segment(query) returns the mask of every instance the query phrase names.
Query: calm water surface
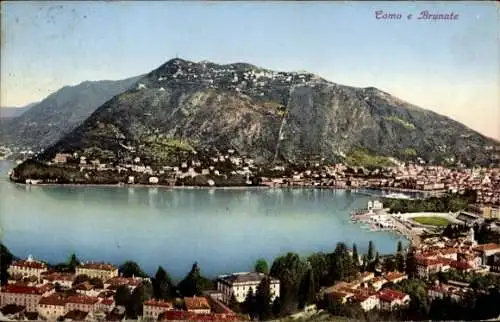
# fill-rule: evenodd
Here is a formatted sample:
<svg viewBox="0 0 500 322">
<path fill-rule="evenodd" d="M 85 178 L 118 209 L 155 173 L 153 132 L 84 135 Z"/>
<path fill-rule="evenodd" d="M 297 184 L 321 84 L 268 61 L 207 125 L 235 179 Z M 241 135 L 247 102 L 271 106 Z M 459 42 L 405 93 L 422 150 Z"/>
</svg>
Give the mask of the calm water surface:
<svg viewBox="0 0 500 322">
<path fill-rule="evenodd" d="M 339 190 L 291 189 L 263 189 L 251 190 L 140 188 L 88 187 L 48 187 L 16 185 L 8 182 L 7 171 L 12 167 L 11 163 L 0 161 L 0 216 L 1 238 L 4 244 L 17 256 L 23 257 L 31 254 L 38 258 L 52 262 L 64 261 L 73 251 L 82 260 L 103 260 L 118 264 L 129 259 L 137 261 L 148 273 L 153 274 L 158 265 L 162 265 L 176 278 L 181 278 L 190 268 L 194 261 L 198 261 L 203 273 L 209 276 L 236 271 L 245 271 L 250 269 L 257 258 L 264 257 L 270 261 L 278 255 L 291 251 L 304 255 L 319 251 L 332 251 L 339 240 L 350 246 L 356 241 L 359 251 L 366 251 L 369 240 L 373 240 L 380 253 L 394 252 L 400 236 L 389 232 L 370 232 L 349 221 L 348 213 L 351 209 L 365 207 L 369 197 Z"/>
</svg>

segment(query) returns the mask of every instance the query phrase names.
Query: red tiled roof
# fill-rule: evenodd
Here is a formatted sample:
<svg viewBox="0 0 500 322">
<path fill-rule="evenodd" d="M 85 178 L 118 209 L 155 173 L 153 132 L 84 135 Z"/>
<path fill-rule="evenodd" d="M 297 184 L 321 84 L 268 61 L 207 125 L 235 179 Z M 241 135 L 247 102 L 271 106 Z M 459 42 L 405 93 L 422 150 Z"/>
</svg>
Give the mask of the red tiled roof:
<svg viewBox="0 0 500 322">
<path fill-rule="evenodd" d="M 114 300 L 110 298 L 106 299 L 103 299 L 100 303 L 104 305 L 108 305 L 110 306 L 114 304 Z"/>
<path fill-rule="evenodd" d="M 23 267 L 37 269 L 46 269 L 47 267 L 48 266 L 44 263 L 37 261 L 29 260 L 31 261 L 25 260 L 17 260 L 12 263 L 11 266 L 19 267 Z"/>
<path fill-rule="evenodd" d="M 67 304 L 68 303 L 81 304 L 88 304 L 90 305 L 95 304 L 100 300 L 96 297 L 84 296 L 71 296 L 66 299 Z"/>
<path fill-rule="evenodd" d="M 62 273 L 55 272 L 48 274 L 44 275 L 44 277 L 43 278 L 49 281 L 73 281 L 74 277 L 74 274 L 68 273 Z"/>
<path fill-rule="evenodd" d="M 143 280 L 142 278 L 136 277 L 127 277 L 129 278 L 123 277 L 114 277 L 109 279 L 104 283 L 109 284 L 110 284 L 114 286 L 126 285 L 137 286 L 141 284 Z"/>
<path fill-rule="evenodd" d="M 25 294 L 37 294 L 39 295 L 44 293 L 44 289 L 38 287 L 21 285 L 19 284 L 9 284 L 1 288 L 3 293 Z"/>
<path fill-rule="evenodd" d="M 470 264 L 466 262 L 456 261 L 452 261 L 450 265 L 452 267 L 459 270 L 465 270 L 474 268 L 470 265 Z"/>
<path fill-rule="evenodd" d="M 459 252 L 460 251 L 456 248 L 450 247 L 448 248 L 444 248 L 439 251 L 442 255 L 444 255 L 455 254 Z"/>
<path fill-rule="evenodd" d="M 371 295 L 367 293 L 359 292 L 361 293 L 356 293 L 354 296 L 355 300 L 361 302 L 362 302 L 370 298 L 373 295 Z"/>
<path fill-rule="evenodd" d="M 496 250 L 496 249 L 500 250 L 500 244 L 492 243 L 487 243 L 489 244 L 484 244 L 476 246 L 473 250 L 482 251 Z"/>
<path fill-rule="evenodd" d="M 69 311 L 64 317 L 67 319 L 73 320 L 76 321 L 82 321 L 88 316 L 89 312 L 82 311 L 76 310 L 71 310 L 73 311 Z"/>
<path fill-rule="evenodd" d="M 161 307 L 168 308 L 173 308 L 173 305 L 169 302 L 163 301 L 159 301 L 152 299 L 149 300 L 144 302 L 144 305 L 149 306 Z"/>
<path fill-rule="evenodd" d="M 406 277 L 406 274 L 401 272 L 390 272 L 385 275 L 385 279 L 389 281 L 393 281 L 401 278 Z"/>
<path fill-rule="evenodd" d="M 379 299 L 386 302 L 392 302 L 396 300 L 402 300 L 408 295 L 406 294 L 395 290 L 389 289 L 384 289 L 379 292 Z"/>
<path fill-rule="evenodd" d="M 438 259 L 441 263 L 443 265 L 449 265 L 447 266 L 452 265 L 450 264 L 454 261 L 452 259 L 441 257 L 438 258 Z"/>
<path fill-rule="evenodd" d="M 43 305 L 64 306 L 66 302 L 66 299 L 56 294 L 54 294 L 52 295 L 47 297 L 43 297 L 39 300 L 39 304 L 42 305 Z"/>
<path fill-rule="evenodd" d="M 100 270 L 113 271 L 117 269 L 114 265 L 110 264 L 102 263 L 83 263 L 77 268 L 86 269 L 91 269 Z"/>
<path fill-rule="evenodd" d="M 440 260 L 436 259 L 424 258 L 417 258 L 417 264 L 428 267 L 426 266 L 436 266 L 442 264 Z"/>
<path fill-rule="evenodd" d="M 198 297 L 194 296 L 196 297 L 185 297 L 184 299 L 184 303 L 186 307 L 187 310 L 189 310 L 210 309 L 210 305 L 205 297 Z"/>
</svg>

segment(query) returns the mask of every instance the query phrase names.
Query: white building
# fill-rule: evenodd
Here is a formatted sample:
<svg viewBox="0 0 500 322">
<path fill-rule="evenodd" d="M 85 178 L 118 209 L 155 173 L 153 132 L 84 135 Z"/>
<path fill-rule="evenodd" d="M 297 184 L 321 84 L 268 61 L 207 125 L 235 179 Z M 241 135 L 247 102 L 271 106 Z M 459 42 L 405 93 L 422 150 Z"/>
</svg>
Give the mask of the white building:
<svg viewBox="0 0 500 322">
<path fill-rule="evenodd" d="M 369 311 L 379 307 L 380 305 L 380 301 L 376 294 L 357 294 L 355 297 L 356 301 L 358 301 L 361 307 L 364 311 Z"/>
<path fill-rule="evenodd" d="M 66 312 L 65 307 L 66 302 L 64 298 L 56 294 L 54 294 L 47 297 L 42 297 L 39 301 L 37 307 L 37 311 L 40 316 L 45 319 L 51 321 L 56 321 L 60 316 L 64 316 Z"/>
<path fill-rule="evenodd" d="M 12 263 L 8 269 L 8 273 L 12 276 L 16 275 L 20 275 L 24 277 L 36 276 L 40 281 L 42 272 L 47 271 L 47 265 L 44 263 L 33 259 L 30 254 L 26 260 L 19 260 Z"/>
<path fill-rule="evenodd" d="M 76 268 L 76 275 L 86 275 L 92 278 L 96 277 L 104 281 L 114 277 L 118 276 L 118 268 L 110 264 L 96 263 L 84 263 L 77 267 Z"/>
<path fill-rule="evenodd" d="M 251 288 L 255 294 L 257 287 L 266 274 L 251 272 L 252 273 L 245 272 L 241 273 L 234 273 L 231 275 L 222 275 L 218 277 L 217 288 L 223 295 L 223 301 L 228 304 L 233 294 L 238 302 L 240 303 L 244 302 L 248 292 Z M 280 281 L 277 279 L 271 278 L 270 282 L 271 300 L 274 300 L 275 298 L 280 296 Z"/>
<path fill-rule="evenodd" d="M 173 306 L 171 303 L 163 301 L 159 301 L 152 299 L 151 300 L 145 301 L 143 304 L 143 317 L 146 319 L 152 319 L 157 320 L 159 315 L 162 313 L 166 311 L 173 310 Z"/>
<path fill-rule="evenodd" d="M 15 284 L 9 284 L 2 287 L 0 294 L 0 306 L 2 307 L 6 305 L 13 304 L 20 306 L 24 306 L 27 312 L 37 312 L 37 306 L 42 296 L 48 296 L 54 292 L 54 288 L 52 285 L 48 284 L 39 287 L 31 286 L 27 286 Z"/>
</svg>

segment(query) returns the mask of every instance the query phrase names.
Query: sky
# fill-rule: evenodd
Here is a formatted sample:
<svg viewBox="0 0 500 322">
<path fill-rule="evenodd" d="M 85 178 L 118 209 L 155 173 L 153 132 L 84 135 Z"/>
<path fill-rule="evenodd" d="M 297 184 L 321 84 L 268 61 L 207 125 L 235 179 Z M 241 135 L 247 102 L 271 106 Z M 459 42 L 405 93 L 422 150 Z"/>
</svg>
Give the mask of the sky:
<svg viewBox="0 0 500 322">
<path fill-rule="evenodd" d="M 266 68 L 285 71 L 307 70 L 336 83 L 360 87 L 374 86 L 409 102 L 451 117 L 488 136 L 500 139 L 500 44 L 499 40 L 500 8 L 493 2 L 416 3 L 412 2 L 136 2 L 129 1 L 83 2 L 55 2 L 1 1 L 1 71 L 0 106 L 21 106 L 40 100 L 64 86 L 77 84 L 87 80 L 121 79 L 146 73 L 172 58 L 177 57 L 195 61 L 207 60 L 219 63 L 246 62 Z M 417 19 L 422 11 L 439 14 L 457 14 L 457 20 L 435 20 Z M 401 13 L 401 20 L 377 19 L 376 12 L 381 10 L 385 13 Z"/>
</svg>

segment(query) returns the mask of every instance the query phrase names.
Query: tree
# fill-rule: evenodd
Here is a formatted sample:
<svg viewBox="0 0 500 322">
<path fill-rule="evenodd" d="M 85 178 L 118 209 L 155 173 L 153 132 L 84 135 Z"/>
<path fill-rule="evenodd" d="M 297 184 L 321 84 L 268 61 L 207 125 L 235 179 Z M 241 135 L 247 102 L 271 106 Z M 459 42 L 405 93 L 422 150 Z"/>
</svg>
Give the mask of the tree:
<svg viewBox="0 0 500 322">
<path fill-rule="evenodd" d="M 2 243 L 0 243 L 0 285 L 5 285 L 7 282 L 9 277 L 8 270 L 9 266 L 10 266 L 14 259 L 14 257 L 7 247 Z"/>
<path fill-rule="evenodd" d="M 362 256 L 362 260 L 361 271 L 366 271 L 368 267 L 368 258 L 366 254 L 363 254 Z"/>
<path fill-rule="evenodd" d="M 368 247 L 368 251 L 367 258 L 369 262 L 373 261 L 374 259 L 375 252 L 375 248 L 374 244 L 370 239 Z"/>
<path fill-rule="evenodd" d="M 279 317 L 280 316 L 281 308 L 281 302 L 279 297 L 276 297 L 273 302 L 272 305 L 272 310 L 273 314 L 275 317 Z"/>
<path fill-rule="evenodd" d="M 405 259 L 403 251 L 402 242 L 400 241 L 399 240 L 397 248 L 396 261 L 396 267 L 398 271 L 403 272 L 405 271 Z"/>
<path fill-rule="evenodd" d="M 316 291 L 314 275 L 312 269 L 309 269 L 303 278 L 299 290 L 299 308 L 304 308 L 307 304 L 311 304 L 315 302 Z"/>
<path fill-rule="evenodd" d="M 76 271 L 76 267 L 80 265 L 80 260 L 77 258 L 75 253 L 72 253 L 68 260 L 68 268 L 70 272 L 74 272 Z"/>
<path fill-rule="evenodd" d="M 352 257 L 355 267 L 358 268 L 359 266 L 359 257 L 357 249 L 357 246 L 354 242 L 352 249 Z"/>
<path fill-rule="evenodd" d="M 104 285 L 103 281 L 99 278 L 95 277 L 96 278 L 91 278 L 89 281 L 89 283 L 93 285 L 96 289 L 104 289 Z"/>
<path fill-rule="evenodd" d="M 270 281 L 269 277 L 264 277 L 261 281 L 257 287 L 255 295 L 255 311 L 256 315 L 261 319 L 259 320 L 265 320 L 271 317 L 271 298 Z"/>
<path fill-rule="evenodd" d="M 211 289 L 212 285 L 211 281 L 201 276 L 200 269 L 196 261 L 193 265 L 191 270 L 185 278 L 178 284 L 178 288 L 182 295 L 188 297 L 196 295 L 201 295 L 202 291 L 206 290 Z"/>
<path fill-rule="evenodd" d="M 412 278 L 417 276 L 417 263 L 415 255 L 415 249 L 413 248 L 408 251 L 406 259 L 406 267 L 405 267 L 407 275 Z"/>
<path fill-rule="evenodd" d="M 250 287 L 248 291 L 245 299 L 242 306 L 243 310 L 243 312 L 249 314 L 251 318 L 254 318 L 255 316 L 255 297 L 253 289 Z"/>
<path fill-rule="evenodd" d="M 120 305 L 125 306 L 127 305 L 130 299 L 131 294 L 129 289 L 127 286 L 123 285 L 122 285 L 117 288 L 114 298 L 116 305 Z"/>
<path fill-rule="evenodd" d="M 147 278 L 147 274 L 143 271 L 137 263 L 133 261 L 127 261 L 121 266 L 120 266 L 119 270 L 123 277 L 134 277 L 132 276 Z"/>
<path fill-rule="evenodd" d="M 302 261 L 298 255 L 294 253 L 288 253 L 287 255 L 276 258 L 272 265 L 270 272 L 270 275 L 280 280 L 281 309 L 286 313 L 295 311 L 298 303 L 298 286 L 303 276 L 307 269 L 306 263 Z"/>
<path fill-rule="evenodd" d="M 86 281 L 90 280 L 90 278 L 89 276 L 85 274 L 81 274 L 81 275 L 76 276 L 74 280 L 73 281 L 73 285 L 77 285 Z"/>
<path fill-rule="evenodd" d="M 153 280 L 153 291 L 155 299 L 162 299 L 166 300 L 175 297 L 175 288 L 173 283 L 170 277 L 163 267 L 159 266 L 157 271 Z"/>
<path fill-rule="evenodd" d="M 135 319 L 143 314 L 143 302 L 151 298 L 153 293 L 152 285 L 148 283 L 144 283 L 135 288 L 130 296 L 128 302 L 126 306 L 127 317 L 131 319 Z"/>
<path fill-rule="evenodd" d="M 307 258 L 307 262 L 313 271 L 313 273 L 315 280 L 316 291 L 319 291 L 319 286 L 329 286 L 334 281 L 330 281 L 328 277 L 329 273 L 329 263 L 328 256 L 323 253 L 314 253 Z"/>
<path fill-rule="evenodd" d="M 255 266 L 254 268 L 255 272 L 267 274 L 269 273 L 269 270 L 267 262 L 265 259 L 261 258 L 256 261 Z"/>
<path fill-rule="evenodd" d="M 241 306 L 239 302 L 237 300 L 234 294 L 232 294 L 228 305 L 231 310 L 236 313 L 241 313 Z"/>
</svg>

